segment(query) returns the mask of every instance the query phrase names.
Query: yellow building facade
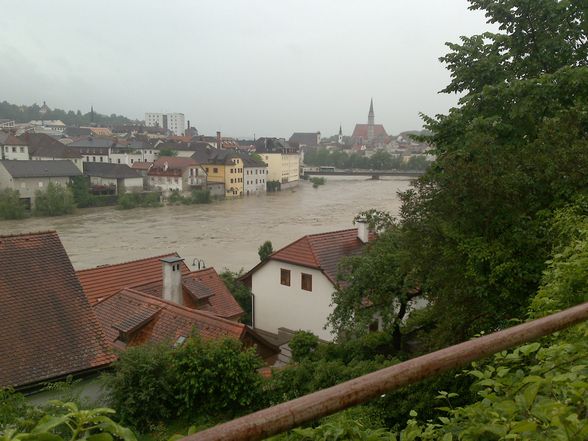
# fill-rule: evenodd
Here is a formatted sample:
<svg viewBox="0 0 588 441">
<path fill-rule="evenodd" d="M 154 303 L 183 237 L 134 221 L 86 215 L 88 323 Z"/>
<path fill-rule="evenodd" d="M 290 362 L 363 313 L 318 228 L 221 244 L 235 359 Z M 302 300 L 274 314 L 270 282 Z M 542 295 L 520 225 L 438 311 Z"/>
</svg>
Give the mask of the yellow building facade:
<svg viewBox="0 0 588 441">
<path fill-rule="evenodd" d="M 225 187 L 225 198 L 235 198 L 243 195 L 244 188 L 243 177 L 243 169 L 244 165 L 242 159 L 237 156 L 233 157 L 228 155 L 225 158 L 213 158 L 210 162 L 202 165 L 207 173 L 207 178 L 208 182 L 213 182 L 224 183 Z"/>
</svg>

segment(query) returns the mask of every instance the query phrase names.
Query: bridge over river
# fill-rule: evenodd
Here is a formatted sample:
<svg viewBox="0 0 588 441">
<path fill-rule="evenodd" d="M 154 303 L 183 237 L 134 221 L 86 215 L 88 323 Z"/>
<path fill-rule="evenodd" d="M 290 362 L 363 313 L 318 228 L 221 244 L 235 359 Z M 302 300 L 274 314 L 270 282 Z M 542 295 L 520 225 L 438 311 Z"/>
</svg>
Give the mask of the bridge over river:
<svg viewBox="0 0 588 441">
<path fill-rule="evenodd" d="M 417 177 L 423 175 L 426 171 L 416 170 L 373 170 L 351 169 L 345 170 L 318 170 L 316 171 L 304 170 L 304 176 L 371 176 L 375 180 L 379 179 L 382 176 L 396 176 Z"/>
</svg>

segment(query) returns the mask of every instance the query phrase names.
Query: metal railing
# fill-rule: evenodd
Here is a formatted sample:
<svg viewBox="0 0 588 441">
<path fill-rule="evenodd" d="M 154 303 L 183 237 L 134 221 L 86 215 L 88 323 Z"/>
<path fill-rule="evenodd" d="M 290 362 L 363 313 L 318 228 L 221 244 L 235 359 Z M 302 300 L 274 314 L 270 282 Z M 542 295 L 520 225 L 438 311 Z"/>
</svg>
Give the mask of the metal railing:
<svg viewBox="0 0 588 441">
<path fill-rule="evenodd" d="M 337 385 L 242 417 L 183 438 L 182 441 L 205 441 L 220 440 L 249 441 L 262 439 L 362 403 L 378 397 L 382 394 L 419 381 L 425 378 L 456 368 L 465 366 L 473 361 L 481 359 L 501 351 L 548 335 L 588 319 L 588 302 L 572 308 L 532 321 L 481 337 L 394 365 Z"/>
</svg>

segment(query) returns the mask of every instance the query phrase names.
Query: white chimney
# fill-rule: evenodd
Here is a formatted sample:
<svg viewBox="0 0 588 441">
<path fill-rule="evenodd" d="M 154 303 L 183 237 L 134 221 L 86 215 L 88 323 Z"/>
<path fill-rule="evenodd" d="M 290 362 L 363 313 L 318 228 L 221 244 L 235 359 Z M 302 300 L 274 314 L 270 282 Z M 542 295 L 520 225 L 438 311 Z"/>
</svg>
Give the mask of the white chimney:
<svg viewBox="0 0 588 441">
<path fill-rule="evenodd" d="M 162 263 L 163 281 L 163 289 L 162 291 L 163 299 L 179 304 L 183 304 L 182 279 L 181 263 L 184 259 L 176 256 L 172 256 L 160 259 Z"/>
<path fill-rule="evenodd" d="M 369 240 L 369 227 L 367 221 L 365 217 L 362 217 L 358 219 L 357 218 L 356 223 L 358 227 L 358 231 L 357 233 L 358 237 L 363 243 L 367 243 Z"/>
</svg>

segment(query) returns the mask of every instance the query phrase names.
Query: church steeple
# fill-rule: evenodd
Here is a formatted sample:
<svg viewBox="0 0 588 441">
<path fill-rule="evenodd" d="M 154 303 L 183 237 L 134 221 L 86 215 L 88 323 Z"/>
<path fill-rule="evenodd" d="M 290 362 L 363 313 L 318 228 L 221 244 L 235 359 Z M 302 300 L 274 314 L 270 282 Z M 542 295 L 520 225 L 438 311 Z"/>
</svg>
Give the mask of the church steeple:
<svg viewBox="0 0 588 441">
<path fill-rule="evenodd" d="M 343 137 L 342 130 L 342 126 L 340 123 L 340 126 L 338 136 L 338 144 L 343 144 Z"/>
<path fill-rule="evenodd" d="M 373 101 L 373 97 L 370 102 L 370 106 L 368 116 L 368 125 L 374 125 L 374 118 Z"/>
</svg>

